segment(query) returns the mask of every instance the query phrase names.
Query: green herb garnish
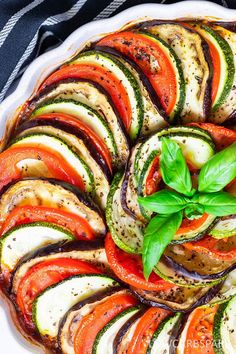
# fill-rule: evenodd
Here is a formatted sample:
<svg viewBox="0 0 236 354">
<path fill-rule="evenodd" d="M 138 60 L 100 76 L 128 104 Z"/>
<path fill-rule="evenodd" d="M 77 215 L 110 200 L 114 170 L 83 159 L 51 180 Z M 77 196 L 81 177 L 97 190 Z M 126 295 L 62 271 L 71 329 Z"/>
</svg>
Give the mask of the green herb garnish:
<svg viewBox="0 0 236 354">
<path fill-rule="evenodd" d="M 145 279 L 148 279 L 150 274 L 155 266 L 158 262 L 167 245 L 171 242 L 181 224 L 183 218 L 186 217 L 191 220 L 199 218 L 206 212 L 215 216 L 224 216 L 236 213 L 236 197 L 221 190 L 236 177 L 236 142 L 220 152 L 214 155 L 200 170 L 198 182 L 198 191 L 192 187 L 191 175 L 181 149 L 176 142 L 167 138 L 162 138 L 162 151 L 160 161 L 160 166 L 162 177 L 165 183 L 171 190 L 165 189 L 146 197 L 139 197 L 138 200 L 141 206 L 153 212 L 158 213 L 151 220 L 145 230 L 142 255 Z"/>
</svg>

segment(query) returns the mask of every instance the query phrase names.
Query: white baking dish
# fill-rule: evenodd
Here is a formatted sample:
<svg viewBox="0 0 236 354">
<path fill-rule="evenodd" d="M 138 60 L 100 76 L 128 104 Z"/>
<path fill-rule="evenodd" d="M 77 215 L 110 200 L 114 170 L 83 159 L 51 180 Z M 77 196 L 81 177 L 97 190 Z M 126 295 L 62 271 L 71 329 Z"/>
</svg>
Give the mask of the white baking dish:
<svg viewBox="0 0 236 354">
<path fill-rule="evenodd" d="M 47 76 L 64 61 L 73 55 L 87 42 L 95 40 L 103 36 L 107 33 L 115 31 L 126 25 L 127 23 L 156 18 L 163 19 L 190 18 L 206 18 L 227 21 L 236 20 L 236 10 L 231 10 L 207 1 L 184 1 L 172 5 L 150 4 L 146 4 L 133 7 L 109 19 L 96 21 L 87 24 L 81 27 L 68 37 L 66 41 L 57 48 L 37 58 L 28 68 L 21 79 L 17 88 L 11 95 L 0 104 L 0 139 L 2 139 L 5 133 L 11 126 L 18 109 L 24 101 L 32 95 L 34 91 Z M 44 353 L 44 351 L 37 346 L 35 346 L 23 338 L 15 326 L 14 312 L 8 301 L 1 294 L 0 299 L 0 352 L 3 354 L 13 354 Z"/>
</svg>

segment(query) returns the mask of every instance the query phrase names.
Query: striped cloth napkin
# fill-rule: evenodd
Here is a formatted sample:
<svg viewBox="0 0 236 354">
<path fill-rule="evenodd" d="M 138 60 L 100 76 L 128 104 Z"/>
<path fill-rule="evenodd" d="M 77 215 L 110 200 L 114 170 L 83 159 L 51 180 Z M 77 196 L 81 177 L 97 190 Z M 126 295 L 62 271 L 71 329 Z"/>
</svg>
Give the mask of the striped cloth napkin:
<svg viewBox="0 0 236 354">
<path fill-rule="evenodd" d="M 26 68 L 33 59 L 42 53 L 58 45 L 72 32 L 80 26 L 90 21 L 109 17 L 129 7 L 136 5 L 150 2 L 171 4 L 177 1 L 165 0 L 148 1 L 138 0 L 57 0 L 36 0 L 32 1 L 28 0 L 1 0 L 0 5 L 0 102 L 13 90 L 20 77 Z M 214 2 L 230 8 L 236 8 L 236 0 L 215 0 Z"/>
</svg>

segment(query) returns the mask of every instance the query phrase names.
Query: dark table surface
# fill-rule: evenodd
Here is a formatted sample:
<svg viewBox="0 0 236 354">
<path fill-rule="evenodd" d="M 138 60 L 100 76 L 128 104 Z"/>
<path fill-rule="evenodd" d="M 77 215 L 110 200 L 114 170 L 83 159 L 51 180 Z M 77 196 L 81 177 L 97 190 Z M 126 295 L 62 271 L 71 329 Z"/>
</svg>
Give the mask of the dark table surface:
<svg viewBox="0 0 236 354">
<path fill-rule="evenodd" d="M 27 66 L 35 57 L 49 49 L 59 44 L 72 32 L 81 25 L 94 19 L 106 18 L 114 15 L 127 8 L 135 5 L 153 2 L 154 3 L 171 4 L 178 1 L 166 0 L 74 0 L 0 0 L 0 64 L 1 68 L 0 73 L 0 103 L 14 87 L 17 81 Z M 214 2 L 225 7 L 236 9 L 236 0 L 215 0 Z"/>
</svg>

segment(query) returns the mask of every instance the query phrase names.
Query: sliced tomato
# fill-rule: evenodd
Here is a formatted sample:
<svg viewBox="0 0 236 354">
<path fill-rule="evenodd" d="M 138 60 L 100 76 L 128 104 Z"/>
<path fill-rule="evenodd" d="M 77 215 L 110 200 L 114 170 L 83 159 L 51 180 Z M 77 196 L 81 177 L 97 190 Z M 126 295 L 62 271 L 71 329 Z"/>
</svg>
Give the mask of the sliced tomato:
<svg viewBox="0 0 236 354">
<path fill-rule="evenodd" d="M 215 352 L 213 346 L 213 330 L 214 318 L 216 313 L 219 306 L 217 303 L 215 306 L 209 307 L 201 307 L 194 310 L 190 316 L 190 320 L 187 331 L 184 346 L 184 354 L 214 354 Z"/>
<path fill-rule="evenodd" d="M 84 190 L 84 184 L 82 179 L 78 172 L 75 171 L 60 155 L 55 152 L 38 147 L 25 145 L 26 146 L 15 147 L 11 147 L 6 150 L 0 154 L 0 169 L 1 173 L 0 182 L 0 192 L 3 187 L 14 180 L 21 178 L 23 172 L 16 166 L 19 162 L 27 159 L 31 159 L 43 161 L 50 173 L 51 177 L 68 182 L 78 187 L 82 190 Z"/>
<path fill-rule="evenodd" d="M 99 331 L 103 329 L 106 324 L 110 321 L 117 315 L 126 309 L 137 304 L 137 300 L 132 296 L 128 294 L 117 294 L 112 296 L 106 301 L 95 308 L 93 312 L 83 317 L 79 322 L 74 341 L 74 346 L 75 354 L 85 354 L 92 353 L 92 350 L 95 339 Z"/>
<path fill-rule="evenodd" d="M 48 287 L 60 281 L 73 275 L 80 274 L 88 274 L 92 273 L 99 274 L 103 273 L 99 269 L 92 265 L 86 262 L 77 259 L 65 258 L 59 258 L 46 261 L 48 260 L 39 263 L 30 268 L 22 278 L 19 283 L 17 290 L 16 298 L 16 302 L 20 310 L 26 324 L 29 329 L 34 327 L 32 320 L 32 305 L 34 300 L 37 296 L 41 292 Z"/>
<path fill-rule="evenodd" d="M 140 289 L 154 291 L 159 291 L 172 288 L 172 287 L 176 286 L 164 280 L 157 275 L 153 271 L 151 274 L 148 281 L 146 281 L 143 275 L 143 269 L 141 256 L 137 255 L 129 254 L 118 248 L 115 244 L 112 238 L 110 233 L 108 233 L 105 240 L 105 248 L 109 264 L 111 268 L 117 276 L 120 279 L 126 283 Z"/>
<path fill-rule="evenodd" d="M 230 129 L 220 126 L 209 123 L 191 123 L 188 125 L 196 126 L 205 130 L 210 134 L 213 140 L 216 145 L 217 150 L 222 150 L 236 141 L 236 132 Z"/>
<path fill-rule="evenodd" d="M 98 42 L 98 46 L 106 46 L 114 48 L 131 59 L 137 64 L 148 78 L 160 99 L 161 103 L 167 114 L 171 114 L 175 106 L 177 99 L 177 82 L 175 72 L 171 62 L 166 54 L 158 43 L 141 33 L 128 32 L 124 32 L 116 33 L 106 36 Z"/>
<path fill-rule="evenodd" d="M 71 78 L 78 78 L 87 79 L 97 83 L 104 88 L 107 93 L 111 96 L 112 100 L 122 119 L 127 130 L 129 129 L 131 122 L 132 114 L 132 110 L 128 95 L 121 81 L 108 70 L 97 65 L 88 63 L 71 65 L 63 67 L 49 76 L 43 83 L 40 88 L 40 90 L 54 83 L 64 79 Z"/>
<path fill-rule="evenodd" d="M 56 224 L 63 227 L 67 229 L 73 233 L 77 239 L 82 240 L 91 240 L 96 237 L 95 233 L 87 221 L 87 220 L 79 216 L 59 209 L 41 206 L 29 206 L 25 205 L 23 206 L 19 206 L 14 208 L 11 213 L 10 213 L 1 227 L 1 235 L 5 234 L 9 230 L 15 226 L 28 223 L 35 222 L 47 222 Z"/>
<path fill-rule="evenodd" d="M 231 238 L 220 239 L 216 239 L 208 235 L 207 235 L 198 241 L 186 243 L 183 244 L 184 247 L 189 250 L 206 254 L 215 258 L 225 261 L 229 260 L 236 259 L 236 236 L 230 237 Z"/>
<path fill-rule="evenodd" d="M 45 114 L 35 117 L 37 119 L 53 120 L 54 121 L 65 122 L 72 126 L 81 130 L 82 131 L 91 138 L 95 145 L 97 149 L 97 150 L 107 163 L 108 167 L 112 173 L 112 158 L 110 152 L 107 147 L 106 145 L 100 137 L 96 135 L 96 133 L 84 123 L 78 119 L 68 114 L 60 113 L 51 113 L 49 114 Z"/>
<path fill-rule="evenodd" d="M 138 322 L 130 342 L 127 349 L 127 354 L 146 354 L 151 339 L 154 333 L 160 324 L 165 318 L 171 314 L 171 312 L 164 309 L 152 307 L 153 308 L 148 309 Z"/>
<path fill-rule="evenodd" d="M 159 185 L 162 179 L 161 176 L 160 168 L 159 167 L 159 162 L 160 158 L 158 155 L 154 160 L 151 167 L 146 180 L 146 187 L 145 185 L 146 191 L 146 195 L 150 195 L 154 193 L 159 190 Z"/>
<path fill-rule="evenodd" d="M 198 219 L 190 220 L 186 218 L 184 218 L 180 227 L 176 233 L 176 235 L 178 235 L 192 231 L 193 231 L 196 229 L 200 228 L 203 223 L 207 220 L 208 216 L 209 215 L 205 213 Z"/>
</svg>

